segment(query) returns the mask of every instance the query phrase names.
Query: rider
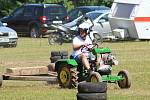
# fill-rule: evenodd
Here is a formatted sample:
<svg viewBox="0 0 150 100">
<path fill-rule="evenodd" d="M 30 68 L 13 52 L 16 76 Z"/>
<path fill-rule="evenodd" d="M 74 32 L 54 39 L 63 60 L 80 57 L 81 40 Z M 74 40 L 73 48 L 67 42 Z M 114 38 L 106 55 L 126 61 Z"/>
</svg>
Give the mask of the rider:
<svg viewBox="0 0 150 100">
<path fill-rule="evenodd" d="M 89 37 L 92 35 L 88 35 L 90 26 L 88 23 L 84 22 L 85 23 L 80 24 L 78 28 L 80 29 L 78 29 L 79 31 L 79 35 L 75 37 L 74 36 L 73 43 L 73 51 L 72 55 L 73 57 L 77 62 L 78 63 L 82 65 L 82 63 L 85 68 L 86 69 L 87 69 L 90 74 L 92 71 L 90 67 L 90 63 L 89 62 L 90 58 L 92 58 L 92 56 L 90 52 L 89 50 L 88 52 L 88 50 L 84 52 L 83 49 L 87 47 L 88 48 L 93 47 L 93 39 L 95 38 L 91 37 L 93 38 Z M 102 55 L 97 59 L 96 63 L 95 61 L 97 67 L 100 72 L 105 72 L 103 73 L 108 72 L 108 74 L 111 69 L 110 63 L 109 65 L 107 62 L 109 59 L 108 60 L 108 55 L 107 53 Z M 117 62 L 116 63 L 117 65 Z"/>
<path fill-rule="evenodd" d="M 75 37 L 74 36 L 73 43 L 73 51 L 72 55 L 77 62 L 81 64 L 83 64 L 84 67 L 90 72 L 91 72 L 90 63 L 89 65 L 88 57 L 89 59 L 91 55 L 90 54 L 87 50 L 86 53 L 84 53 L 81 51 L 81 47 L 82 48 L 85 46 L 89 46 L 89 44 L 92 44 L 92 40 L 88 34 L 88 33 L 90 26 L 89 24 L 84 22 L 85 23 L 80 24 L 78 27 L 79 35 Z"/>
</svg>

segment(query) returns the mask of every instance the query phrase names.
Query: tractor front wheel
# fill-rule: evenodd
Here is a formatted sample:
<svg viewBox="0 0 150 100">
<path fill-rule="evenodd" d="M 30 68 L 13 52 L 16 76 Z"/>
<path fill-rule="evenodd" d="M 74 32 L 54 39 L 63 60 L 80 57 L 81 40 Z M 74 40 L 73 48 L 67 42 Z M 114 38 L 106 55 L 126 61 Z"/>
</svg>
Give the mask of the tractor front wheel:
<svg viewBox="0 0 150 100">
<path fill-rule="evenodd" d="M 95 83 L 98 82 L 102 82 L 102 80 L 101 75 L 97 72 L 92 72 L 88 80 L 86 81 Z"/>
<path fill-rule="evenodd" d="M 58 80 L 60 87 L 65 88 L 72 88 L 76 87 L 77 81 L 77 73 L 76 68 L 71 68 L 71 66 L 67 65 L 62 65 L 64 66 L 60 66 L 58 70 Z"/>
<path fill-rule="evenodd" d="M 130 88 L 131 84 L 131 78 L 130 80 L 129 72 L 127 70 L 123 70 L 119 72 L 118 75 L 118 76 L 122 76 L 123 80 L 119 80 L 118 82 L 118 86 L 121 88 Z"/>
</svg>

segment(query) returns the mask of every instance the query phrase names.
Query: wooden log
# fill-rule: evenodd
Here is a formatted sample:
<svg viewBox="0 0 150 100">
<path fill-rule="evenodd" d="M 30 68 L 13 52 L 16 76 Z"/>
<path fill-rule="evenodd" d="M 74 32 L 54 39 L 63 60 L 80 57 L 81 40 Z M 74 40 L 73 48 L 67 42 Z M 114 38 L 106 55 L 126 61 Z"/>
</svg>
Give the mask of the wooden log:
<svg viewBox="0 0 150 100">
<path fill-rule="evenodd" d="M 50 76 L 58 77 L 57 76 L 57 72 L 49 71 L 48 74 Z"/>
<path fill-rule="evenodd" d="M 13 80 L 26 81 L 46 81 L 53 82 L 57 82 L 57 77 L 41 76 L 17 76 L 9 75 L 11 76 L 7 75 L 2 76 L 4 77 L 4 80 Z"/>
<path fill-rule="evenodd" d="M 13 75 L 37 75 L 48 74 L 48 67 L 46 66 L 38 66 L 36 67 L 25 67 L 11 68 L 7 68 L 6 70 L 6 74 Z"/>
</svg>

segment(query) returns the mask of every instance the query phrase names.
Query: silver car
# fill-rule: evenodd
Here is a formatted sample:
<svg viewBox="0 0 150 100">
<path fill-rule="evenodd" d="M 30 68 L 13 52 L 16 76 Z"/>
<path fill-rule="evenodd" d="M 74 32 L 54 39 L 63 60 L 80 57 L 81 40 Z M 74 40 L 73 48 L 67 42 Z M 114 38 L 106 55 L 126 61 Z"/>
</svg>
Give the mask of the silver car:
<svg viewBox="0 0 150 100">
<path fill-rule="evenodd" d="M 110 38 L 111 36 L 111 30 L 108 18 L 108 16 L 110 12 L 110 10 L 96 10 L 98 11 L 93 11 L 86 13 L 85 17 L 86 15 L 88 17 L 93 21 L 94 25 L 92 28 L 93 31 L 95 31 L 100 34 L 102 38 Z M 73 30 L 76 29 L 76 25 L 78 21 L 83 17 L 81 16 L 71 22 L 65 24 L 65 26 L 69 27 Z"/>
<path fill-rule="evenodd" d="M 17 46 L 17 42 L 18 38 L 16 31 L 8 27 L 5 26 L 8 24 L 4 23 L 3 24 L 0 20 L 0 46 L 9 47 L 16 47 Z"/>
</svg>

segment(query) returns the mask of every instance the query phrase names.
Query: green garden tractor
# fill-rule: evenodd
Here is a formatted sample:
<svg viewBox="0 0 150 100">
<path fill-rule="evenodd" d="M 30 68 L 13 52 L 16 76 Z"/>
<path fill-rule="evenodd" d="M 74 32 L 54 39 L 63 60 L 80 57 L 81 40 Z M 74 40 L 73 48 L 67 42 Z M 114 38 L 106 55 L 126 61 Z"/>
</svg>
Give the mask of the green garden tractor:
<svg viewBox="0 0 150 100">
<path fill-rule="evenodd" d="M 77 63 L 76 60 L 71 57 L 68 59 L 60 59 L 56 61 L 55 66 L 55 71 L 57 71 L 58 75 L 58 80 L 60 87 L 65 88 L 72 88 L 76 87 L 79 82 L 84 82 L 82 81 L 89 82 L 103 82 L 114 83 L 118 83 L 118 86 L 121 88 L 130 88 L 131 84 L 131 80 L 129 74 L 127 70 L 123 70 L 118 73 L 118 75 L 113 75 L 111 74 L 112 70 L 112 66 L 117 64 L 118 61 L 117 60 L 115 56 L 111 54 L 111 50 L 108 48 L 101 48 L 96 44 L 91 48 L 90 48 L 87 46 L 82 48 L 81 51 L 83 52 L 88 50 L 92 55 L 91 59 L 89 60 L 90 66 L 93 72 L 89 74 L 88 72 L 81 63 Z M 99 66 L 96 65 L 96 61 L 100 56 L 102 60 Z"/>
</svg>

